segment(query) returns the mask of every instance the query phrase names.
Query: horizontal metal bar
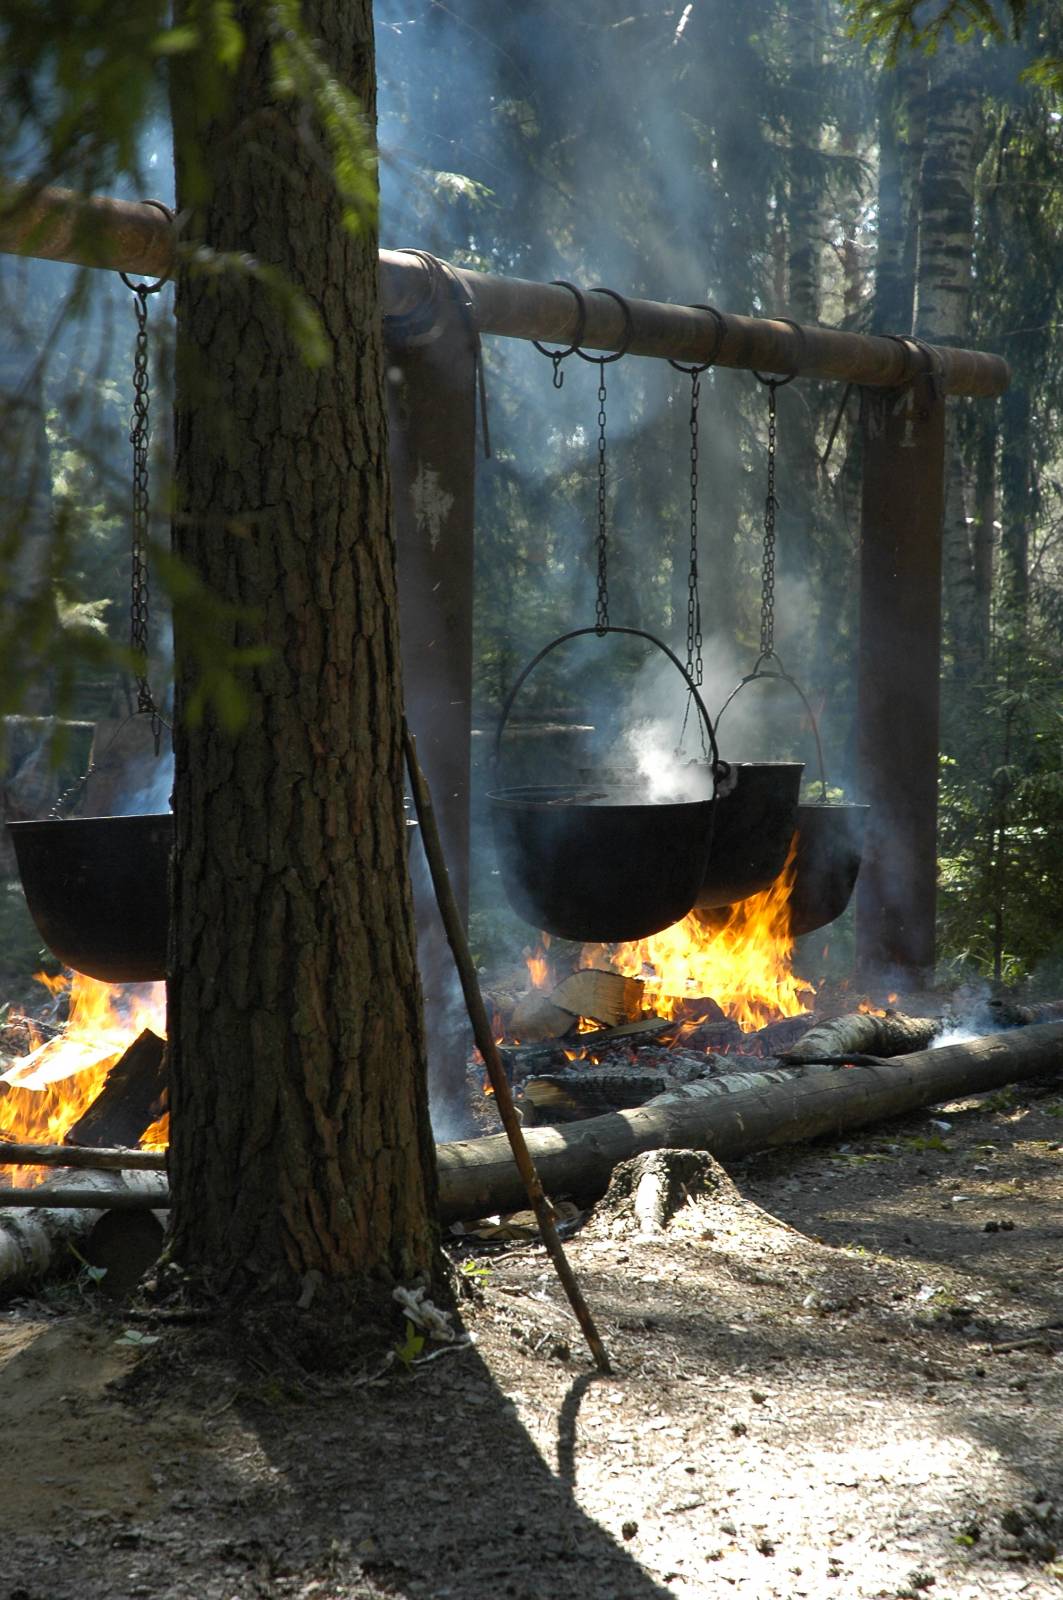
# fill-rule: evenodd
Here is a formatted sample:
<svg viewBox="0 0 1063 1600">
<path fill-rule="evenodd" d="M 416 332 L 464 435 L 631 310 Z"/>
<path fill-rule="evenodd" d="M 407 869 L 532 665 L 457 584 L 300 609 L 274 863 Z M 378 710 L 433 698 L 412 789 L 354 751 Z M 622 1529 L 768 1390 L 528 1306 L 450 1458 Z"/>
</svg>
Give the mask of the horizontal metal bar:
<svg viewBox="0 0 1063 1600">
<path fill-rule="evenodd" d="M 1005 392 L 1009 381 L 1008 364 L 999 355 L 943 346 L 917 345 L 911 339 L 859 334 L 725 313 L 719 327 L 713 315 L 695 308 L 633 298 L 626 302 L 631 316 L 630 353 L 699 363 L 715 355 L 716 365 L 882 387 L 899 387 L 925 368 L 936 372 L 946 394 L 989 397 Z M 165 273 L 174 259 L 174 229 L 153 205 L 102 198 L 84 200 L 64 190 L 46 189 L 25 197 L 12 190 L 0 214 L 0 251 L 157 277 Z M 469 295 L 479 332 L 566 346 L 578 332 L 578 311 L 573 293 L 558 286 L 453 268 Z M 420 254 L 381 250 L 381 301 L 386 318 L 431 320 L 434 300 L 446 280 Z M 624 311 L 611 296 L 586 291 L 585 348 L 612 352 L 622 346 L 625 329 Z"/>
</svg>

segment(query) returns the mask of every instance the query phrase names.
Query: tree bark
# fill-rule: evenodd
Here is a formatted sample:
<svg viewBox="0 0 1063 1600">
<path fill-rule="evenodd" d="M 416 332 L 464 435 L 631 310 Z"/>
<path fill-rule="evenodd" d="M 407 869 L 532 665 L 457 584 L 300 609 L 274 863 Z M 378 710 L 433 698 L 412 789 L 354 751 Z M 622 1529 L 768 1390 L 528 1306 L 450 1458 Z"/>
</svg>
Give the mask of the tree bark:
<svg viewBox="0 0 1063 1600">
<path fill-rule="evenodd" d="M 329 360 L 313 370 L 295 348 L 289 319 L 253 274 L 183 271 L 179 277 L 175 550 L 223 605 L 209 620 L 217 656 L 263 640 L 272 656 L 247 679 L 248 720 L 235 738 L 210 705 L 198 721 L 189 716 L 201 639 L 186 608 L 175 617 L 178 699 L 169 1025 L 172 1085 L 172 1259 L 219 1290 L 288 1297 L 310 1271 L 338 1288 L 340 1299 L 435 1267 L 435 1162 L 428 1118 L 424 1041 L 402 808 L 402 704 L 374 226 L 344 227 L 326 140 L 305 107 L 274 92 L 266 7 L 237 5 L 247 42 L 226 104 L 205 110 L 193 84 L 175 84 L 178 206 L 193 209 L 190 237 L 277 268 L 319 315 Z M 301 17 L 336 78 L 356 92 L 371 130 L 376 112 L 370 0 L 340 6 L 309 0 Z"/>
<path fill-rule="evenodd" d="M 963 345 L 969 334 L 974 242 L 974 180 L 981 126 L 980 98 L 968 53 L 950 37 L 943 37 L 932 63 L 927 109 L 927 123 L 919 192 L 919 238 L 914 327 L 921 338 L 944 344 Z M 944 599 L 955 673 L 966 681 L 978 669 L 978 607 L 974 555 L 968 527 L 964 471 L 954 417 L 950 416 L 947 439 L 946 498 L 943 552 Z"/>
</svg>

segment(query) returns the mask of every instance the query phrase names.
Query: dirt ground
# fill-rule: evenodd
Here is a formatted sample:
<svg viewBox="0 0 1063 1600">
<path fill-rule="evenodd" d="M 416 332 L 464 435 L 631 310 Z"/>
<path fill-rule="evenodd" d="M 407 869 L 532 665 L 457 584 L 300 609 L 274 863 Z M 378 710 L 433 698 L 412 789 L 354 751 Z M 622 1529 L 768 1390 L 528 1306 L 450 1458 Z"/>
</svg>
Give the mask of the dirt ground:
<svg viewBox="0 0 1063 1600">
<path fill-rule="evenodd" d="M 0 1600 L 230 1600 L 268 1596 L 323 1600 L 562 1600 L 695 1600 L 696 1596 L 795 1597 L 1048 1597 L 1063 1593 L 1063 1077 L 886 1124 L 855 1140 L 760 1155 L 735 1165 L 715 1196 L 685 1206 L 665 1232 L 644 1236 L 618 1211 L 593 1214 L 567 1247 L 616 1364 L 613 1378 L 597 1377 L 541 1247 L 526 1243 L 474 1258 L 463 1273 L 462 1323 L 474 1340 L 407 1367 L 396 1358 L 377 1380 L 293 1390 L 266 1367 L 237 1383 L 224 1365 L 199 1363 L 195 1330 L 167 1334 L 156 1351 L 151 1325 L 99 1307 L 81 1284 L 0 1310 Z M 151 1383 L 134 1381 L 138 1363 L 155 1363 Z"/>
</svg>

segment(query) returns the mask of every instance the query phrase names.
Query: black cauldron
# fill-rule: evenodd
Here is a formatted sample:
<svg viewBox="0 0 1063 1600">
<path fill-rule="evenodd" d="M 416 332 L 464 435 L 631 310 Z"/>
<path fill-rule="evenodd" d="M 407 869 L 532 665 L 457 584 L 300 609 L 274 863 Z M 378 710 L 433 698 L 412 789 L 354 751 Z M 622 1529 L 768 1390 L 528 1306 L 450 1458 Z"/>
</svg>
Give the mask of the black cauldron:
<svg viewBox="0 0 1063 1600">
<path fill-rule="evenodd" d="M 791 927 L 795 937 L 827 925 L 842 914 L 849 902 L 860 869 L 869 810 L 868 805 L 811 803 L 799 805 L 797 813 L 797 838 L 794 883 L 791 899 Z"/>
<path fill-rule="evenodd" d="M 173 839 L 173 816 L 169 814 L 20 822 L 8 824 L 29 909 L 44 942 L 61 963 L 91 977 L 113 983 L 158 980 L 166 976 L 169 913 L 168 866 Z"/>
<path fill-rule="evenodd" d="M 711 848 L 696 903 L 699 910 L 729 905 L 768 888 L 782 870 L 794 831 L 803 763 L 747 763 L 731 763 L 732 787 L 720 786 Z"/>
<path fill-rule="evenodd" d="M 691 911 L 701 887 L 712 841 L 717 785 L 730 771 L 719 759 L 714 732 L 699 691 L 670 647 L 642 630 L 614 626 L 572 630 L 548 643 L 521 672 L 506 698 L 495 739 L 494 760 L 499 769 L 502 736 L 517 694 L 531 672 L 554 648 L 576 637 L 621 634 L 646 640 L 666 655 L 678 671 L 696 705 L 712 757 L 690 798 L 651 801 L 629 782 L 595 781 L 579 785 L 499 787 L 487 796 L 502 883 L 511 905 L 521 918 L 552 935 L 580 942 L 612 943 L 644 938 L 674 923 Z"/>
</svg>

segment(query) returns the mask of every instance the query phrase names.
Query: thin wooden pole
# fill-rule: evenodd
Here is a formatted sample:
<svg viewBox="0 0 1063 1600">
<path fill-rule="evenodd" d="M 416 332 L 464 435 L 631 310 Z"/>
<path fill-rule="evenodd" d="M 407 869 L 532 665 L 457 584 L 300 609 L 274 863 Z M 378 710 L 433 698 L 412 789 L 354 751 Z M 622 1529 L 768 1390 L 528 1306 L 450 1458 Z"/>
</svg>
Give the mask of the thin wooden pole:
<svg viewBox="0 0 1063 1600">
<path fill-rule="evenodd" d="M 39 1166 L 105 1170 L 137 1170 L 164 1171 L 166 1167 L 166 1151 L 123 1147 L 77 1146 L 23 1143 L 0 1140 L 0 1166 Z"/>
<path fill-rule="evenodd" d="M 404 749 L 422 840 L 447 937 L 451 947 L 476 1043 L 483 1057 L 510 1148 L 547 1249 L 600 1372 L 611 1373 L 609 1358 L 558 1235 L 554 1209 L 548 1200 L 527 1146 L 506 1075 L 493 1035 L 458 907 L 451 887 L 428 787 L 418 761 L 415 739 L 404 722 Z"/>
</svg>

